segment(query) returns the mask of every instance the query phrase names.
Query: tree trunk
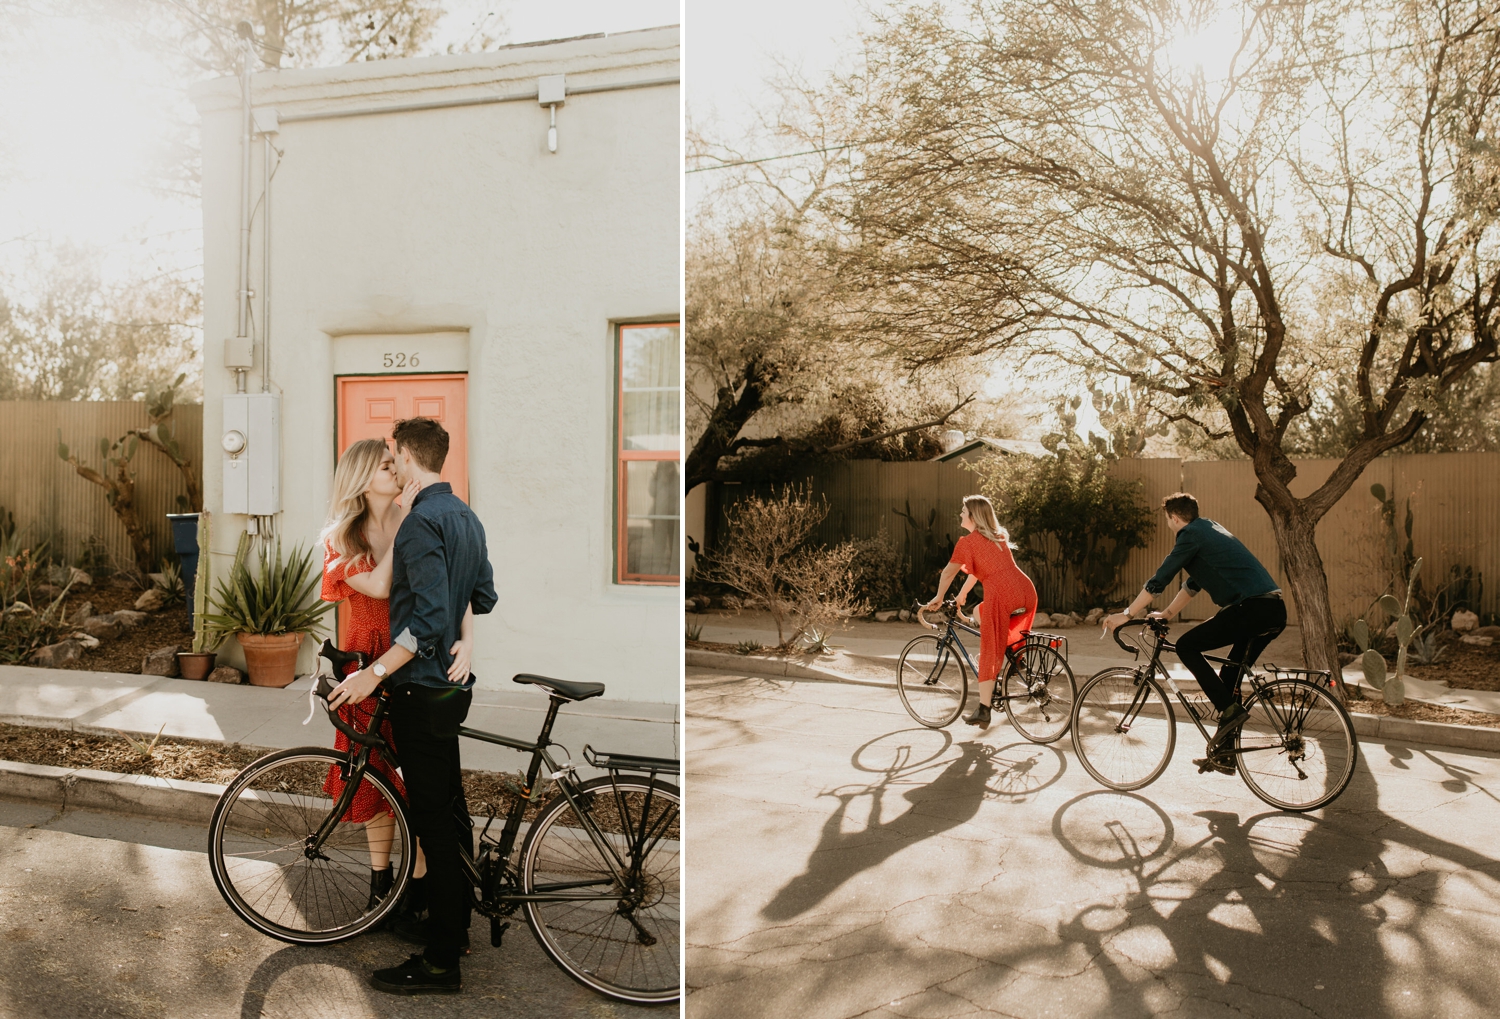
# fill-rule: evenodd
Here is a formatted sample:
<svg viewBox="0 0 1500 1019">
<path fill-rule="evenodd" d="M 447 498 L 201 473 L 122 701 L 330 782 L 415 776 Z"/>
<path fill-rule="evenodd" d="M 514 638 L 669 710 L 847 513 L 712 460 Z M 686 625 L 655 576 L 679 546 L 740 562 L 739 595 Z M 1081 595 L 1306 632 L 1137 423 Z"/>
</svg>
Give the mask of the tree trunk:
<svg viewBox="0 0 1500 1019">
<path fill-rule="evenodd" d="M 1339 696 L 1343 693 L 1342 675 L 1338 656 L 1336 632 L 1323 562 L 1315 541 L 1316 521 L 1309 516 L 1298 500 L 1289 496 L 1278 499 L 1262 484 L 1257 487 L 1256 498 L 1266 509 L 1271 520 L 1283 566 L 1297 611 L 1306 667 L 1330 671 L 1337 682 Z"/>
</svg>

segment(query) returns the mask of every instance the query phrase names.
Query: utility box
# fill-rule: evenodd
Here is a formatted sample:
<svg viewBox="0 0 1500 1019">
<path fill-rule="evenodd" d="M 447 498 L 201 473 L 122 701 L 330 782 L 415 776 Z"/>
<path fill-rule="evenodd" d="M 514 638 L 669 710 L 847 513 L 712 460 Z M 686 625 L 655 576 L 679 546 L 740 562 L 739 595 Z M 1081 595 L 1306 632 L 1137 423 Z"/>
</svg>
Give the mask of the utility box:
<svg viewBox="0 0 1500 1019">
<path fill-rule="evenodd" d="M 281 512 L 279 478 L 280 468 L 280 396 L 272 393 L 227 394 L 223 398 L 223 512 L 259 516 L 268 516 Z"/>
</svg>

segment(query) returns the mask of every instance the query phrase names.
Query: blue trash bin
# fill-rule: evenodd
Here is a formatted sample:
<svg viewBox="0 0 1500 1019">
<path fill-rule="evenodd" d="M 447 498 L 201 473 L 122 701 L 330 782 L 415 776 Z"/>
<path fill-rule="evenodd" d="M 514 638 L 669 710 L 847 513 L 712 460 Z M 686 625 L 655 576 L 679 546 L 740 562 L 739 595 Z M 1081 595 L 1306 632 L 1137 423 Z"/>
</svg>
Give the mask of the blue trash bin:
<svg viewBox="0 0 1500 1019">
<path fill-rule="evenodd" d="M 187 513 L 185 514 L 166 514 L 171 526 L 174 546 L 174 550 L 180 559 L 186 599 L 191 611 L 194 599 L 199 551 L 197 536 L 199 513 Z"/>
</svg>

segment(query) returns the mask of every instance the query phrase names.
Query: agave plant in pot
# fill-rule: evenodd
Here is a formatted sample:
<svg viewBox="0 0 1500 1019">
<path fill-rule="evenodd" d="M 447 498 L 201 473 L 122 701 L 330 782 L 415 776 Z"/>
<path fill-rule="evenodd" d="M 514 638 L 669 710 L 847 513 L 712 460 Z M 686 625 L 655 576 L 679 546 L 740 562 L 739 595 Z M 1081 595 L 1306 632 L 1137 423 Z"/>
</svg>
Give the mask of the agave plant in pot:
<svg viewBox="0 0 1500 1019">
<path fill-rule="evenodd" d="M 321 619 L 332 606 L 317 598 L 322 575 L 313 562 L 312 552 L 297 545 L 284 560 L 279 539 L 273 548 L 263 542 L 252 565 L 239 558 L 228 579 L 219 582 L 213 600 L 214 611 L 206 615 L 207 625 L 219 634 L 234 634 L 245 656 L 250 685 L 284 687 L 294 681 L 297 654 L 305 635 L 321 631 Z"/>
</svg>

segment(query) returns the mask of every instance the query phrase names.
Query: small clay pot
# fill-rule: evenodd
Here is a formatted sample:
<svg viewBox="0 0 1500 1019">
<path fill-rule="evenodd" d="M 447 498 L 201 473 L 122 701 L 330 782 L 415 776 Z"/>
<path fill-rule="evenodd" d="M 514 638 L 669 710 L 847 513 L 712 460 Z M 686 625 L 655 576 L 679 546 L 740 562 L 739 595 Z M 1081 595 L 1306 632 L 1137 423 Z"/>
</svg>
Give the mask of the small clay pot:
<svg viewBox="0 0 1500 1019">
<path fill-rule="evenodd" d="M 294 633 L 271 635 L 259 635 L 240 633 L 237 638 L 245 657 L 250 685 L 279 688 L 287 686 L 295 680 L 295 666 L 304 634 Z"/>
<path fill-rule="evenodd" d="M 216 657 L 216 652 L 197 653 L 193 652 L 177 652 L 177 658 L 181 678 L 191 680 L 204 680 L 215 667 Z"/>
</svg>

